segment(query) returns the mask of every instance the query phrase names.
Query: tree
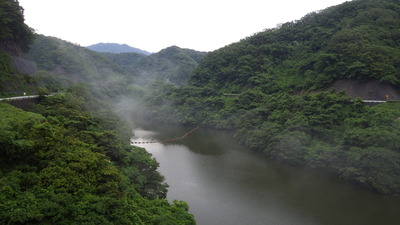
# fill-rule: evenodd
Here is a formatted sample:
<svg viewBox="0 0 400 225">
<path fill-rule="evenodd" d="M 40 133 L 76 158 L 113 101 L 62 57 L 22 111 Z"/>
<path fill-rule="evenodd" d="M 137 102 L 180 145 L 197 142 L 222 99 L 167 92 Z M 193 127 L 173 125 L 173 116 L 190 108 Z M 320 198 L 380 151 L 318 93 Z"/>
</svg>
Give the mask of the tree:
<svg viewBox="0 0 400 225">
<path fill-rule="evenodd" d="M 31 29 L 24 23 L 23 8 L 19 4 L 18 0 L 1 0 L 0 3 L 0 39 L 2 48 L 8 48 L 5 45 L 13 43 L 17 44 L 23 51 L 28 51 L 33 37 L 33 33 Z"/>
</svg>

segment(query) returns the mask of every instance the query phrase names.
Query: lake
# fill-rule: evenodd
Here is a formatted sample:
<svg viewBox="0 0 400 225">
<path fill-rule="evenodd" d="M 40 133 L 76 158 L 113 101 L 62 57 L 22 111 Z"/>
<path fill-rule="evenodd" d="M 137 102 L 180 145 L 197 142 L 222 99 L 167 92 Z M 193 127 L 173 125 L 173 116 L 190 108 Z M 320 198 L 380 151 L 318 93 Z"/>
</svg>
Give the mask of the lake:
<svg viewBox="0 0 400 225">
<path fill-rule="evenodd" d="M 189 205 L 189 211 L 194 215 L 198 225 L 221 225 L 225 224 L 234 225 L 361 225 L 395 225 L 400 224 L 400 197 L 383 195 L 361 188 L 356 185 L 343 181 L 336 177 L 315 171 L 281 164 L 269 160 L 260 154 L 245 148 L 237 143 L 230 132 L 200 128 L 180 141 L 165 143 L 135 144 L 146 149 L 160 164 L 159 171 L 166 177 L 166 181 L 170 186 L 167 198 L 171 201 L 175 199 L 186 201 Z M 180 137 L 193 128 L 184 128 L 155 124 L 136 125 L 134 141 L 165 140 Z"/>
</svg>

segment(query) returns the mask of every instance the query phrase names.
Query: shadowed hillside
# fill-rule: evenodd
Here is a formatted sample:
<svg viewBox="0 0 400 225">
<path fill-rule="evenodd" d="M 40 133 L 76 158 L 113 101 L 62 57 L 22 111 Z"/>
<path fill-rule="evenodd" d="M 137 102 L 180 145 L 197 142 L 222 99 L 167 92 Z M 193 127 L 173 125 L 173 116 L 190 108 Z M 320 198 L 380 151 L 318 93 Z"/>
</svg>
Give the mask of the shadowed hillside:
<svg viewBox="0 0 400 225">
<path fill-rule="evenodd" d="M 390 100 L 400 100 L 399 88 L 398 90 L 392 85 L 386 83 L 382 83 L 376 80 L 363 81 L 343 79 L 340 79 L 335 81 L 331 87 L 339 91 L 343 90 L 352 98 L 359 98 L 369 100 L 386 100 L 386 95 L 388 95 Z"/>
<path fill-rule="evenodd" d="M 108 83 L 117 83 L 114 85 L 120 85 L 120 88 L 129 85 L 144 86 L 157 81 L 171 83 L 178 86 L 185 84 L 191 71 L 197 66 L 200 60 L 204 57 L 205 53 L 187 49 L 182 49 L 175 46 L 165 49 L 157 53 L 147 56 L 137 53 L 103 53 L 95 52 L 90 50 L 56 38 L 37 35 L 29 53 L 32 60 L 37 63 L 38 69 L 62 76 L 74 82 L 81 82 Z"/>
<path fill-rule="evenodd" d="M 136 63 L 132 67 L 131 73 L 133 76 L 133 82 L 141 85 L 145 85 L 151 83 L 155 81 L 160 81 L 165 83 L 169 83 L 173 84 L 177 86 L 181 86 L 185 84 L 189 78 L 189 75 L 194 68 L 198 65 L 200 61 L 207 53 L 202 52 L 198 52 L 193 50 L 187 49 L 183 49 L 176 46 L 173 46 L 168 48 L 164 49 L 157 53 L 151 55 L 147 57 L 142 58 Z"/>
<path fill-rule="evenodd" d="M 311 13 L 298 20 L 286 23 L 276 28 L 269 29 L 207 54 L 191 74 L 187 85 L 179 88 L 164 85 L 146 97 L 143 104 L 146 108 L 143 113 L 151 118 L 166 122 L 190 125 L 196 125 L 235 130 L 235 136 L 240 142 L 254 150 L 261 152 L 267 157 L 283 162 L 333 173 L 342 178 L 383 193 L 400 194 L 400 104 L 393 102 L 369 107 L 356 97 L 383 99 L 389 94 L 393 100 L 399 97 L 400 79 L 400 2 L 396 0 L 354 0 L 316 12 Z"/>
<path fill-rule="evenodd" d="M 22 95 L 27 93 L 40 93 L 38 98 L 10 103 L 11 99 L 0 101 L 0 224 L 191 224 L 195 224 L 193 215 L 188 213 L 188 205 L 184 202 L 175 200 L 172 204 L 166 199 L 167 187 L 163 177 L 157 170 L 158 164 L 145 149 L 131 146 L 132 129 L 111 111 L 111 99 L 128 92 L 125 70 L 115 64 L 107 57 L 89 50 L 57 39 L 38 35 L 32 46 L 33 32 L 24 22 L 23 10 L 17 0 L 0 0 L 0 96 Z M 33 63 L 26 58 L 25 54 L 31 46 L 30 56 L 36 63 L 39 71 L 32 70 Z M 45 97 L 43 93 L 62 88 L 63 93 Z M 28 111 L 16 108 L 12 103 Z"/>
<path fill-rule="evenodd" d="M 122 76 L 125 71 L 111 62 L 111 60 L 101 54 L 73 44 L 54 37 L 48 37 L 41 35 L 36 35 L 34 42 L 29 53 L 30 58 L 37 63 L 38 69 L 43 70 L 66 77 L 74 82 L 101 80 L 106 78 Z"/>
<path fill-rule="evenodd" d="M 18 2 L 6 0 L 0 1 L 0 71 L 0 96 L 7 96 L 29 91 L 34 92 L 36 91 L 36 80 L 28 75 L 34 73 L 34 65 L 24 58 L 24 53 L 27 52 L 32 41 L 33 34 L 32 29 L 27 26 L 24 22 L 23 9 L 19 6 Z M 21 70 L 17 70 L 18 67 Z"/>
</svg>

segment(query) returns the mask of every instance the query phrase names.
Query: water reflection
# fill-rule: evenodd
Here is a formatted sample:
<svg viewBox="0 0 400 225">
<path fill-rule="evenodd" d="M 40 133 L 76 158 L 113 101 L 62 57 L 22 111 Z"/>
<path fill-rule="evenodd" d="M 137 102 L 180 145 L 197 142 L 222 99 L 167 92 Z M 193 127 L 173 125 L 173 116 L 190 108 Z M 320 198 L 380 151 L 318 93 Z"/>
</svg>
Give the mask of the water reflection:
<svg viewBox="0 0 400 225">
<path fill-rule="evenodd" d="M 395 197 L 381 195 L 362 189 L 333 177 L 320 173 L 278 164 L 270 161 L 258 154 L 242 148 L 231 137 L 230 133 L 220 131 L 200 129 L 182 141 L 164 144 L 159 143 L 143 145 L 160 163 L 160 170 L 165 176 L 170 187 L 168 195 L 168 199 L 172 200 L 177 199 L 187 201 L 190 206 L 190 212 L 194 214 L 198 224 L 287 224 L 306 225 L 332 224 L 355 225 L 398 224 L 399 219 L 400 199 Z M 137 140 L 153 139 L 160 140 L 178 137 L 193 128 L 186 128 L 151 126 L 143 126 L 143 129 L 135 131 Z"/>
</svg>

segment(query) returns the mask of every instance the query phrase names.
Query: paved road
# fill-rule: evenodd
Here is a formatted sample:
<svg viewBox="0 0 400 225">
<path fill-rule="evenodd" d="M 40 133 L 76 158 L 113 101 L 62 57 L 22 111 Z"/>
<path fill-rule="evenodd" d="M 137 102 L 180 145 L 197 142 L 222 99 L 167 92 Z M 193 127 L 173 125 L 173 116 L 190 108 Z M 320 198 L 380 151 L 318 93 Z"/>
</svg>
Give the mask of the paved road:
<svg viewBox="0 0 400 225">
<path fill-rule="evenodd" d="M 24 99 L 37 98 L 40 96 L 38 95 L 31 95 L 27 96 L 20 96 L 14 97 L 4 98 L 0 98 L 0 101 L 7 100 L 15 100 Z"/>
<path fill-rule="evenodd" d="M 381 100 L 362 100 L 363 102 L 370 103 L 384 103 L 387 101 Z"/>
<path fill-rule="evenodd" d="M 4 98 L 0 98 L 0 101 L 7 100 L 15 100 L 26 99 L 37 98 L 40 96 L 38 95 L 29 95 L 25 96 L 20 96 L 12 97 Z M 47 95 L 43 95 L 46 96 L 53 96 L 57 94 L 64 94 L 62 93 L 54 93 Z"/>
</svg>

